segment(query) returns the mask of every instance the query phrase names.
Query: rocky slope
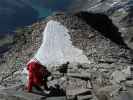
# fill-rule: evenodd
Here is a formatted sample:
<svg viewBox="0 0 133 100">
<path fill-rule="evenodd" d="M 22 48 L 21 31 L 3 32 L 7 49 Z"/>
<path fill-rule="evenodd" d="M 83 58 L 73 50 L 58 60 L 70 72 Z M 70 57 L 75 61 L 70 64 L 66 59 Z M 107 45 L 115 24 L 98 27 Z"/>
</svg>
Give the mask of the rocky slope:
<svg viewBox="0 0 133 100">
<path fill-rule="evenodd" d="M 133 47 L 132 44 L 132 22 L 133 24 L 132 19 L 132 17 L 133 13 L 132 15 L 133 4 L 132 0 L 92 0 L 94 1 L 90 0 L 84 0 L 84 4 L 82 5 L 79 4 L 83 1 L 81 0 L 77 0 L 77 1 L 76 5 L 71 8 L 69 8 L 74 10 L 72 11 L 79 12 L 84 11 L 96 13 L 101 13 L 107 15 L 113 22 L 117 27 L 119 31 L 119 32 L 123 33 L 120 35 L 122 36 L 124 40 L 131 49 Z M 95 21 L 95 17 L 93 20 Z M 73 10 L 69 10 L 71 11 Z"/>
<path fill-rule="evenodd" d="M 76 98 L 79 100 L 84 100 L 85 97 L 88 100 L 92 100 L 90 99 L 97 100 L 123 100 L 122 97 L 128 98 L 128 95 L 132 95 L 132 88 L 126 88 L 129 92 L 129 94 L 123 92 L 124 85 L 132 85 L 132 81 L 127 81 L 126 79 L 131 77 L 124 74 L 123 78 L 117 78 L 122 74 L 123 70 L 125 70 L 130 66 L 132 66 L 132 50 L 124 43 L 123 39 L 119 33 L 115 26 L 107 16 L 106 24 L 103 26 L 110 25 L 107 26 L 108 30 L 103 30 L 97 28 L 97 24 L 92 25 L 92 24 L 88 22 L 93 22 L 91 18 L 86 20 L 82 14 L 87 12 L 83 12 L 81 13 L 77 13 L 68 15 L 63 13 L 56 13 L 44 20 L 42 20 L 30 26 L 20 29 L 15 32 L 17 33 L 14 39 L 14 44 L 11 50 L 4 54 L 5 63 L 1 63 L 1 78 L 0 82 L 2 87 L 5 89 L 0 92 L 2 99 L 6 100 L 4 92 L 7 94 L 7 91 L 11 91 L 9 98 L 18 98 L 24 100 L 33 100 L 32 96 L 28 96 L 31 94 L 24 94 L 21 87 L 23 85 L 22 78 L 23 78 L 21 72 L 26 67 L 26 63 L 36 52 L 41 44 L 42 38 L 42 31 L 44 30 L 46 23 L 50 20 L 55 20 L 59 22 L 68 28 L 71 39 L 73 46 L 74 46 L 84 51 L 84 54 L 88 57 L 89 61 L 88 64 L 76 64 L 72 63 L 68 66 L 67 81 L 65 79 L 62 75 L 57 69 L 57 66 L 53 66 L 53 69 L 51 69 L 54 79 L 51 83 L 53 84 L 57 84 L 65 90 L 67 95 L 67 99 L 72 99 Z M 19 85 L 20 90 L 18 89 L 18 91 L 14 90 L 14 93 L 12 93 L 12 86 L 15 88 Z M 118 71 L 121 73 L 117 75 L 112 73 L 116 71 Z M 91 16 L 95 16 L 95 14 L 91 13 L 86 13 Z M 108 36 L 107 35 L 114 32 L 116 33 Z M 68 83 L 66 89 L 66 82 Z M 19 92 L 19 94 L 14 94 Z M 80 91 L 80 93 L 75 91 Z M 111 27 L 111 30 L 108 28 Z M 5 88 L 6 85 L 6 90 Z"/>
<path fill-rule="evenodd" d="M 67 95 L 67 99 L 74 100 L 74 99 L 83 100 L 132 100 L 133 90 L 132 85 L 133 87 L 132 72 L 133 59 L 132 48 L 133 48 L 132 43 L 132 0 L 92 0 L 85 0 L 82 6 L 76 5 L 72 8 L 75 12 L 65 14 L 63 13 L 56 13 L 49 17 L 44 20 L 39 21 L 30 26 L 20 29 L 16 30 L 16 35 L 14 38 L 14 44 L 10 50 L 4 54 L 2 59 L 3 63 L 1 63 L 0 81 L 1 85 L 0 98 L 4 100 L 6 99 L 12 100 L 10 99 L 31 100 L 36 99 L 34 100 L 44 99 L 38 95 L 30 94 L 22 90 L 24 85 L 22 81 L 24 74 L 25 73 L 21 73 L 26 66 L 26 62 L 32 57 L 33 57 L 36 52 L 40 46 L 42 41 L 42 33 L 46 25 L 49 20 L 55 20 L 59 22 L 63 25 L 68 28 L 71 39 L 73 46 L 82 50 L 87 57 L 89 61 L 87 64 L 74 63 L 70 63 L 68 67 L 67 73 L 65 77 L 58 71 L 59 66 L 54 66 L 50 69 L 53 74 L 54 80 L 49 81 L 49 85 L 51 85 L 59 89 L 58 85 L 66 92 L 58 95 L 64 96 L 56 99 L 64 100 L 65 93 Z M 77 0 L 77 2 L 81 2 L 81 0 Z M 57 92 L 52 93 L 56 94 Z"/>
</svg>

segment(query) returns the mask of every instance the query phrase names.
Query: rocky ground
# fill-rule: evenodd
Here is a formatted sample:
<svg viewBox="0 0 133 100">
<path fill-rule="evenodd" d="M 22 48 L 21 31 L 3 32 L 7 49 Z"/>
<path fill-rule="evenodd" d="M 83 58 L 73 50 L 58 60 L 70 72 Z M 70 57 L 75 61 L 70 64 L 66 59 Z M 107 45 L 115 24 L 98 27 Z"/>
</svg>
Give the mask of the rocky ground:
<svg viewBox="0 0 133 100">
<path fill-rule="evenodd" d="M 80 13 L 68 14 L 60 13 L 56 13 L 49 17 L 44 20 L 39 21 L 30 26 L 20 29 L 16 31 L 16 35 L 14 38 L 14 44 L 10 50 L 4 54 L 2 60 L 5 62 L 0 65 L 1 69 L 0 76 L 0 87 L 1 85 L 0 94 L 0 100 L 132 100 L 133 98 L 133 68 L 133 58 L 131 45 L 126 44 L 124 39 L 119 31 L 119 27 L 115 26 L 112 21 L 108 16 L 91 13 L 83 12 L 78 12 Z M 50 20 L 54 20 L 58 21 L 62 24 L 68 28 L 71 39 L 73 46 L 74 46 L 82 50 L 84 54 L 88 57 L 89 62 L 84 64 L 78 63 L 71 63 L 68 65 L 67 72 L 63 75 L 58 69 L 63 65 L 49 67 L 52 74 L 53 79 L 48 82 L 49 86 L 52 91 L 49 98 L 45 95 L 34 94 L 28 93 L 24 90 L 24 86 L 23 79 L 25 75 L 22 70 L 26 67 L 26 62 L 33 56 L 40 46 L 42 38 L 42 33 L 40 33 L 44 30 L 46 23 Z M 103 22 L 99 22 L 100 26 L 97 23 L 93 24 L 94 18 L 92 21 L 92 17 L 96 18 L 101 17 Z M 104 17 L 107 19 L 103 21 Z"/>
</svg>

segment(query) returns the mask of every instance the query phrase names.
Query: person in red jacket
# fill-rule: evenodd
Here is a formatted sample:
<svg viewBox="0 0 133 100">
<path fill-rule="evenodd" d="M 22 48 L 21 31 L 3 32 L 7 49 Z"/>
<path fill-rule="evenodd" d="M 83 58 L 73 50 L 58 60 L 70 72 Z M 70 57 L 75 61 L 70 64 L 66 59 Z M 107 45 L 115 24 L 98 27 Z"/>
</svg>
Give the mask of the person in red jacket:
<svg viewBox="0 0 133 100">
<path fill-rule="evenodd" d="M 27 69 L 29 73 L 28 86 L 29 87 L 27 87 L 29 92 L 32 92 L 32 87 L 35 86 L 33 87 L 38 87 L 41 88 L 39 87 L 43 85 L 46 91 L 47 90 L 48 92 L 47 80 L 44 80 L 44 77 L 47 77 L 48 70 L 45 68 L 47 67 L 45 67 L 39 63 L 40 62 L 36 59 L 34 58 L 30 60 L 27 65 Z"/>
</svg>

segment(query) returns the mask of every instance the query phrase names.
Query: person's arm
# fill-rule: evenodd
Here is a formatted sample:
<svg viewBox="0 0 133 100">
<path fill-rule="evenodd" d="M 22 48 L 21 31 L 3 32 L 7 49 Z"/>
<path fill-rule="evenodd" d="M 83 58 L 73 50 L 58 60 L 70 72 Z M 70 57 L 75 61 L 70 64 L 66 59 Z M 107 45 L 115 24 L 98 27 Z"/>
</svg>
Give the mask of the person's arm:
<svg viewBox="0 0 133 100">
<path fill-rule="evenodd" d="M 33 82 L 33 73 L 32 64 L 29 64 L 28 67 L 29 76 L 28 85 L 28 92 L 32 92 Z"/>
</svg>

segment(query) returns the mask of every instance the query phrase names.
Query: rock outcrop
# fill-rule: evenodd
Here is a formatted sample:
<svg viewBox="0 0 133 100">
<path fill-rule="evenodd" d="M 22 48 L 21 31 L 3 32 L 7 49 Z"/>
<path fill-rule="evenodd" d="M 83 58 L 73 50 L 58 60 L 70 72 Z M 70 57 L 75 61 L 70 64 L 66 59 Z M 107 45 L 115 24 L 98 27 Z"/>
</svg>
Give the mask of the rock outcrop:
<svg viewBox="0 0 133 100">
<path fill-rule="evenodd" d="M 78 12 L 85 11 L 91 13 L 89 12 L 94 13 L 103 14 L 107 16 L 111 19 L 115 26 L 116 25 L 117 27 L 119 32 L 121 32 L 121 35 L 123 39 L 130 48 L 133 48 L 132 43 L 132 36 L 133 38 L 132 31 L 132 26 L 133 22 L 132 18 L 133 12 L 132 14 L 133 5 L 132 7 L 133 3 L 132 0 L 92 0 L 94 1 L 90 0 L 85 0 L 84 3 L 82 3 L 82 0 L 74 0 L 76 1 L 75 3 L 75 7 L 74 5 L 70 8 L 70 12 L 73 11 Z M 93 22 L 96 22 L 95 18 L 93 16 L 92 18 Z M 103 25 L 102 23 L 101 21 L 101 25 Z M 81 3 L 83 4 L 81 5 L 80 5 Z"/>
</svg>

